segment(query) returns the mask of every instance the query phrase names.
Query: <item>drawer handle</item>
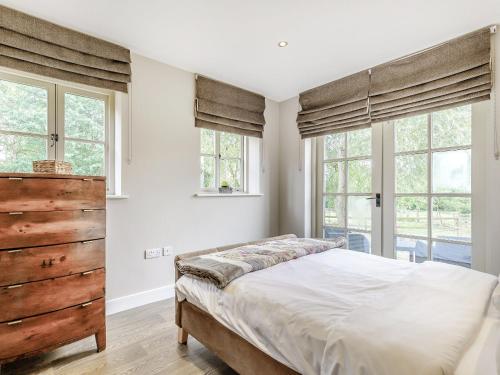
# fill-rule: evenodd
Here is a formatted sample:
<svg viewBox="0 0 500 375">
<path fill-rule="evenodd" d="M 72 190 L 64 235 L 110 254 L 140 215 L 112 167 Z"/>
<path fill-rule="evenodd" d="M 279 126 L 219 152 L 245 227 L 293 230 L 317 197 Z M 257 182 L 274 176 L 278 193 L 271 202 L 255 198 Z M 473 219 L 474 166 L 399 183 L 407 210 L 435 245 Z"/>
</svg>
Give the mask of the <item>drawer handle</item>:
<svg viewBox="0 0 500 375">
<path fill-rule="evenodd" d="M 83 212 L 92 212 L 95 210 L 91 209 L 82 209 Z"/>
<path fill-rule="evenodd" d="M 21 215 L 24 213 L 22 212 L 9 212 L 9 215 Z"/>
<path fill-rule="evenodd" d="M 19 180 L 17 181 L 21 180 L 22 182 L 23 178 L 19 177 L 9 177 L 9 180 Z"/>
<path fill-rule="evenodd" d="M 92 270 L 90 271 L 82 272 L 81 275 L 83 276 L 91 274 L 95 271 Z"/>
<path fill-rule="evenodd" d="M 15 285 L 11 285 L 7 287 L 7 289 L 11 289 L 18 288 L 23 286 L 23 284 L 19 284 Z"/>
<path fill-rule="evenodd" d="M 93 181 L 93 179 L 91 178 L 84 178 L 81 180 L 86 181 Z"/>
<path fill-rule="evenodd" d="M 24 251 L 21 249 L 17 249 L 13 250 L 8 250 L 7 253 L 18 253 Z"/>
<path fill-rule="evenodd" d="M 81 307 L 84 308 L 88 306 L 92 305 L 92 302 L 88 302 L 83 304 L 82 303 Z"/>
<path fill-rule="evenodd" d="M 19 320 L 15 321 L 7 322 L 7 325 L 10 326 L 20 324 L 22 323 L 22 320 Z"/>
<path fill-rule="evenodd" d="M 81 241 L 82 244 L 89 244 L 93 242 L 94 241 L 89 241 L 91 240 L 87 241 Z"/>
</svg>

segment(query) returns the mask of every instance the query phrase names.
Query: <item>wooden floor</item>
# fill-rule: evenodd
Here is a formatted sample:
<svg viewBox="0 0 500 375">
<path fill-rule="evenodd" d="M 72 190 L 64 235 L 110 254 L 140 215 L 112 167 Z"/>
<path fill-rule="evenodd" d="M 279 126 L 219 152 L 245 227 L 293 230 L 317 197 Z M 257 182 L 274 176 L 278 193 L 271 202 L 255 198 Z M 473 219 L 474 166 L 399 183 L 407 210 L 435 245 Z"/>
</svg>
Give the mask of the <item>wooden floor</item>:
<svg viewBox="0 0 500 375">
<path fill-rule="evenodd" d="M 170 375 L 187 374 L 231 375 L 236 373 L 190 336 L 187 346 L 177 344 L 177 328 L 174 322 L 174 299 L 169 300 L 155 303 L 113 315 L 107 318 L 107 347 L 105 351 L 97 354 L 94 337 L 92 337 L 66 346 L 47 354 L 15 362 L 2 366 L 1 375 L 44 374 L 50 375 L 69 374 L 137 374 L 141 375 L 166 374 Z"/>
</svg>

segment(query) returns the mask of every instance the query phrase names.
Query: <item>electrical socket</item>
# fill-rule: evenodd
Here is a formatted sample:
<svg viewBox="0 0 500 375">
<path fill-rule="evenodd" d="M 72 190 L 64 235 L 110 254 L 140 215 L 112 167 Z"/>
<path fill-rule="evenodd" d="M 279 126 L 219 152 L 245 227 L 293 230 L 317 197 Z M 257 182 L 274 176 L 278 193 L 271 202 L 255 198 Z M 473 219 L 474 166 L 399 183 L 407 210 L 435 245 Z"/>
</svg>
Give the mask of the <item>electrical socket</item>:
<svg viewBox="0 0 500 375">
<path fill-rule="evenodd" d="M 149 259 L 161 257 L 162 255 L 162 248 L 154 248 L 150 249 L 146 249 L 145 252 L 145 259 Z"/>
<path fill-rule="evenodd" d="M 163 256 L 169 256 L 173 254 L 173 247 L 171 246 L 165 246 L 162 248 L 163 252 Z"/>
</svg>

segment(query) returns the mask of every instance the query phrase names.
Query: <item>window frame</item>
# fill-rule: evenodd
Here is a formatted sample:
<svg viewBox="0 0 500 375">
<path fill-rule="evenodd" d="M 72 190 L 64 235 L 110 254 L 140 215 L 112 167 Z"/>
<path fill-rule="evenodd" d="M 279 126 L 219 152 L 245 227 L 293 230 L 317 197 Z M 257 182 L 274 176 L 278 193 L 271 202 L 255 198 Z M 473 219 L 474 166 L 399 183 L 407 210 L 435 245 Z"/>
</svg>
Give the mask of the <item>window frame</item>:
<svg viewBox="0 0 500 375">
<path fill-rule="evenodd" d="M 470 241 L 464 241 L 439 238 L 433 235 L 433 202 L 434 198 L 463 198 L 470 199 L 471 205 L 471 226 L 472 226 L 472 180 L 471 183 L 471 191 L 468 193 L 438 193 L 433 191 L 435 180 L 434 182 L 433 167 L 434 155 L 445 152 L 454 151 L 469 151 L 471 155 L 470 167 L 473 168 L 472 153 L 473 141 L 471 135 L 471 142 L 466 145 L 461 145 L 442 147 L 434 147 L 432 142 L 433 128 L 433 114 L 440 111 L 435 111 L 426 113 L 427 143 L 426 147 L 418 150 L 406 151 L 396 151 L 394 146 L 393 158 L 394 182 L 393 190 L 394 204 L 394 221 L 393 226 L 394 256 L 397 260 L 396 242 L 398 237 L 406 238 L 414 240 L 423 240 L 427 242 L 427 260 L 433 260 L 433 243 L 448 243 L 458 245 L 465 245 L 471 247 L 471 257 L 473 248 L 472 227 L 471 227 L 471 237 Z M 397 193 L 396 162 L 398 156 L 413 156 L 415 155 L 425 155 L 427 172 L 427 187 L 426 192 L 420 193 Z M 397 199 L 407 197 L 425 198 L 427 201 L 427 235 L 425 236 L 398 233 L 397 224 Z M 396 146 L 395 133 L 395 121 L 389 121 L 394 142 Z M 473 124 L 472 121 L 472 104 L 471 107 L 471 133 Z"/>
<path fill-rule="evenodd" d="M 19 84 L 23 84 L 46 89 L 48 93 L 47 108 L 48 123 L 46 136 L 31 133 L 0 130 L 0 134 L 12 134 L 20 136 L 27 135 L 47 139 L 47 160 L 53 160 L 64 161 L 65 122 L 64 103 L 64 94 L 68 93 L 81 96 L 103 100 L 105 104 L 105 142 L 98 142 L 76 139 L 75 140 L 83 142 L 104 144 L 105 155 L 104 162 L 104 175 L 106 178 L 106 184 L 107 194 L 115 194 L 115 163 L 118 162 L 115 158 L 115 94 L 112 90 L 101 89 L 44 77 L 40 77 L 32 74 L 14 71 L 4 68 L 0 69 L 0 80 L 3 80 Z M 56 134 L 58 138 L 51 147 L 51 134 Z"/>
<path fill-rule="evenodd" d="M 222 160 L 240 160 L 240 188 L 233 191 L 243 193 L 247 192 L 247 187 L 246 185 L 247 179 L 246 172 L 247 174 L 246 162 L 248 159 L 247 152 L 248 146 L 247 148 L 248 137 L 237 134 L 240 138 L 241 145 L 240 148 L 240 158 L 222 158 L 220 151 L 220 137 L 222 133 L 226 133 L 231 134 L 231 133 L 208 129 L 213 131 L 215 137 L 214 154 L 201 153 L 201 142 L 202 132 L 200 128 L 200 146 L 199 171 L 202 172 L 201 157 L 209 157 L 214 158 L 215 164 L 215 186 L 210 188 L 203 187 L 200 180 L 199 183 L 199 188 L 201 192 L 208 193 L 218 193 L 221 181 L 220 178 L 220 165 Z"/>
</svg>

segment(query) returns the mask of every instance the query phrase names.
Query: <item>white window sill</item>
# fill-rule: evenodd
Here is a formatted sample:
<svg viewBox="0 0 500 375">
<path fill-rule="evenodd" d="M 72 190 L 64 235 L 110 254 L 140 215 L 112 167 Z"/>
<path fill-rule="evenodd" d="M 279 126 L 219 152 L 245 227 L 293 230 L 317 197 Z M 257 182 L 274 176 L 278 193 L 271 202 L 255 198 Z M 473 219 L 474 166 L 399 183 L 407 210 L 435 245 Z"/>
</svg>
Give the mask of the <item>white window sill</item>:
<svg viewBox="0 0 500 375">
<path fill-rule="evenodd" d="M 227 193 L 207 192 L 199 192 L 194 194 L 195 197 L 203 198 L 204 197 L 258 197 L 263 196 L 263 194 L 253 193 L 245 193 L 241 192 Z"/>
<path fill-rule="evenodd" d="M 107 194 L 106 199 L 110 200 L 114 200 L 127 199 L 129 198 L 129 195 L 108 195 Z"/>
</svg>

